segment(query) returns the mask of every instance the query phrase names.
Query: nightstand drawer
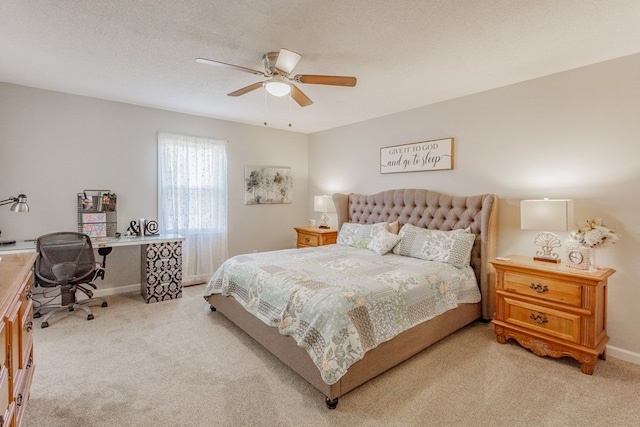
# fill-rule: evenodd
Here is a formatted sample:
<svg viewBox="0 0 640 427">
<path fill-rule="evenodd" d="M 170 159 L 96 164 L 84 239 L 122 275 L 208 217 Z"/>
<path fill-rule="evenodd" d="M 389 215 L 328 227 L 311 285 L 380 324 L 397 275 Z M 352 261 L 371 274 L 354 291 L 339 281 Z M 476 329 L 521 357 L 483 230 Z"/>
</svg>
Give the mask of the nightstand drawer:
<svg viewBox="0 0 640 427">
<path fill-rule="evenodd" d="M 580 338 L 580 316 L 576 314 L 560 311 L 506 297 L 505 296 L 504 301 L 505 314 L 504 312 L 504 321 L 516 325 L 567 341 L 578 343 Z"/>
<path fill-rule="evenodd" d="M 298 245 L 311 246 L 319 246 L 319 235 L 315 234 L 308 234 L 303 232 L 299 232 L 298 235 L 298 239 L 297 241 Z"/>
<path fill-rule="evenodd" d="M 505 272 L 504 277 L 504 288 L 506 291 L 538 298 L 548 301 L 557 302 L 577 307 L 581 306 L 582 299 L 581 288 L 579 284 L 572 283 L 529 274 L 521 274 L 513 272 Z"/>
<path fill-rule="evenodd" d="M 297 248 L 315 247 L 332 244 L 336 243 L 338 231 L 334 229 L 327 229 L 312 227 L 294 227 L 297 233 Z"/>
</svg>

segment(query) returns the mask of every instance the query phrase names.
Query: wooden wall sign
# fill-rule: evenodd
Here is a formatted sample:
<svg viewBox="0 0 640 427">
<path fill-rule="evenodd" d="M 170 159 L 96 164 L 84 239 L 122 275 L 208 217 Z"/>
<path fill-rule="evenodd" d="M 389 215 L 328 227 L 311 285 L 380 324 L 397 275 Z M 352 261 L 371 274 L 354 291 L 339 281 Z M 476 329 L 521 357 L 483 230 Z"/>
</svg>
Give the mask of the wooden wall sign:
<svg viewBox="0 0 640 427">
<path fill-rule="evenodd" d="M 448 170 L 453 169 L 454 164 L 453 160 L 454 138 L 446 138 L 444 139 L 432 140 L 400 145 L 383 147 L 380 150 L 380 174 L 392 173 L 443 170 Z"/>
</svg>

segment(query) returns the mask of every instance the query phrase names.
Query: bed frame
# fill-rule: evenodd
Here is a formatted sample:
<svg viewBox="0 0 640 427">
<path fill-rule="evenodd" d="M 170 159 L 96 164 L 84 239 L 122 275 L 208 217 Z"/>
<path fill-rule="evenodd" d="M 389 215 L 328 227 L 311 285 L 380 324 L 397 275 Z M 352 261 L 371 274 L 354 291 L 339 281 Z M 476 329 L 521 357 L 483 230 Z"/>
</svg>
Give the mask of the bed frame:
<svg viewBox="0 0 640 427">
<path fill-rule="evenodd" d="M 346 194 L 333 194 L 333 200 L 336 207 L 339 228 L 346 222 L 365 224 L 397 221 L 402 225 L 408 223 L 429 229 L 450 230 L 469 227 L 477 237 L 472 250 L 471 264 L 476 274 L 483 300 L 476 304 L 461 304 L 456 308 L 408 330 L 368 351 L 362 359 L 351 366 L 348 371 L 337 383 L 330 385 L 323 382 L 319 371 L 305 350 L 290 337 L 281 335 L 277 328 L 268 326 L 248 312 L 233 298 L 215 294 L 207 298 L 212 310 L 220 312 L 325 395 L 326 406 L 333 410 L 338 405 L 338 398 L 371 379 L 406 360 L 443 338 L 478 319 L 490 320 L 493 316 L 495 303 L 494 272 L 489 260 L 495 257 L 497 238 L 497 197 L 491 194 L 463 197 L 454 197 L 428 190 L 414 189 L 402 189 L 382 192 L 372 195 Z"/>
</svg>

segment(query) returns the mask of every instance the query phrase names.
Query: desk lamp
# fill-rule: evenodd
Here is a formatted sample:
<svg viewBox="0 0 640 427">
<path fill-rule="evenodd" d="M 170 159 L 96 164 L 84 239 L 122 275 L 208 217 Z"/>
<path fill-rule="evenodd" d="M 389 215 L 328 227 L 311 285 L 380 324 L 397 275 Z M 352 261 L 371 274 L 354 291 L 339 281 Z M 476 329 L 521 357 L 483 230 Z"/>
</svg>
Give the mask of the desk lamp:
<svg viewBox="0 0 640 427">
<path fill-rule="evenodd" d="M 314 196 L 314 211 L 318 212 L 322 212 L 321 221 L 319 228 L 323 228 L 326 229 L 330 228 L 328 224 L 329 218 L 328 212 L 336 212 L 331 196 L 325 195 L 320 196 Z"/>
<path fill-rule="evenodd" d="M 544 261 L 558 263 L 560 262 L 559 255 L 552 250 L 561 246 L 559 237 L 551 231 L 567 231 L 572 224 L 573 220 L 573 201 L 570 199 L 550 199 L 546 198 L 539 200 L 521 200 L 521 229 L 537 230 L 542 231 L 533 242 L 541 248 L 533 259 L 537 261 Z"/>
<path fill-rule="evenodd" d="M 10 197 L 4 200 L 0 200 L 0 206 L 1 206 L 13 203 L 9 210 L 16 212 L 24 213 L 29 212 L 29 207 L 26 202 L 27 202 L 27 198 L 25 194 L 20 194 L 16 197 Z M 15 243 L 15 240 L 0 240 L 0 245 L 4 245 L 11 244 Z M 1 237 L 1 230 L 0 235 Z"/>
</svg>

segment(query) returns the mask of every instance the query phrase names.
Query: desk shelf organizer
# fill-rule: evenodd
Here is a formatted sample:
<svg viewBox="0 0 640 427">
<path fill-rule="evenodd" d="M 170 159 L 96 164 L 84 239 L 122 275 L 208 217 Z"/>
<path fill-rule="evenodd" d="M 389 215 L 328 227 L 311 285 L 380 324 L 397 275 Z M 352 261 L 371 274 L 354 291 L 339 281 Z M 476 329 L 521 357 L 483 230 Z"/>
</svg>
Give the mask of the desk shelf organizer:
<svg viewBox="0 0 640 427">
<path fill-rule="evenodd" d="M 111 237 L 116 237 L 117 227 L 117 196 L 109 190 L 85 190 L 77 195 L 78 232 L 84 233 L 93 239 Z"/>
</svg>

